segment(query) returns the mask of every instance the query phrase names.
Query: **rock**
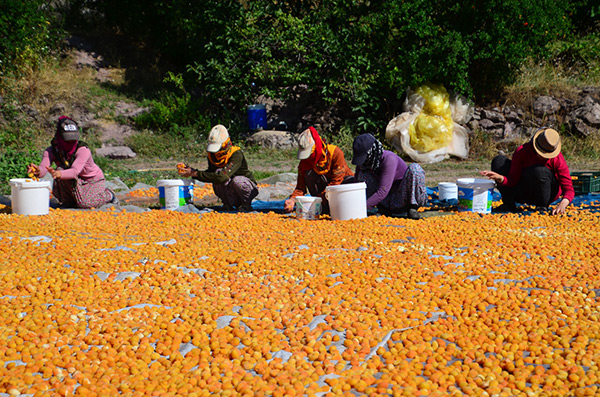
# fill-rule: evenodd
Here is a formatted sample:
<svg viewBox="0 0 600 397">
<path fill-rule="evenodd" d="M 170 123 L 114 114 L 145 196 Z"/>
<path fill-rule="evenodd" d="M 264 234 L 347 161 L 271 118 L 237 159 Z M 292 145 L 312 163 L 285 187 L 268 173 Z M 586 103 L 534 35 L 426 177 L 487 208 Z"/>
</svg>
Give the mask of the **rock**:
<svg viewBox="0 0 600 397">
<path fill-rule="evenodd" d="M 107 146 L 96 149 L 96 155 L 98 156 L 110 158 L 115 159 L 125 159 L 132 158 L 136 157 L 136 153 L 132 151 L 129 147 L 125 146 Z"/>
<path fill-rule="evenodd" d="M 295 173 L 284 173 L 276 175 L 260 180 L 259 183 L 273 185 L 279 182 L 290 183 L 295 183 L 297 179 L 297 174 Z"/>
<path fill-rule="evenodd" d="M 255 133 L 246 139 L 247 143 L 251 145 L 258 145 L 265 148 L 284 149 L 291 149 L 297 147 L 296 141 L 291 133 L 287 131 L 269 130 L 263 130 Z"/>
<path fill-rule="evenodd" d="M 585 137 L 598 134 L 598 129 L 600 126 L 600 105 L 592 97 L 588 95 L 583 100 L 579 107 L 576 108 L 567 115 L 566 121 L 572 133 Z"/>
<path fill-rule="evenodd" d="M 484 119 L 488 119 L 495 123 L 504 123 L 506 120 L 503 114 L 498 111 L 494 110 L 490 110 L 482 109 L 480 113 L 481 115 L 482 120 Z"/>
<path fill-rule="evenodd" d="M 598 128 L 595 128 L 588 125 L 581 120 L 577 118 L 567 118 L 567 122 L 570 132 L 575 135 L 582 137 L 586 137 L 598 134 Z"/>
<path fill-rule="evenodd" d="M 484 119 L 479 120 L 479 126 L 484 129 L 488 129 L 493 128 L 495 123 L 491 120 L 487 118 L 482 118 Z"/>
<path fill-rule="evenodd" d="M 554 97 L 546 96 L 540 96 L 534 101 L 533 106 L 533 111 L 536 116 L 541 117 L 546 115 L 553 114 L 557 113 L 561 108 L 560 104 Z"/>
<path fill-rule="evenodd" d="M 64 114 L 66 110 L 66 105 L 62 103 L 57 103 L 51 107 L 49 111 L 49 114 L 52 116 L 59 116 Z"/>
<path fill-rule="evenodd" d="M 508 122 L 504 125 L 503 138 L 506 140 L 516 140 L 522 138 L 521 134 L 521 130 L 518 128 L 514 122 Z"/>
<path fill-rule="evenodd" d="M 520 123 L 521 122 L 521 118 L 519 116 L 516 111 L 510 110 L 504 114 L 507 121 L 518 122 Z"/>
<path fill-rule="evenodd" d="M 117 177 L 110 180 L 107 180 L 105 184 L 107 188 L 111 189 L 115 192 L 129 192 L 130 189 L 128 187 L 120 178 Z"/>
<path fill-rule="evenodd" d="M 468 124 L 467 122 L 467 126 L 470 130 L 471 131 L 476 131 L 480 130 L 480 125 L 478 120 L 472 119 Z"/>
<path fill-rule="evenodd" d="M 96 120 L 96 124 L 95 126 L 98 130 L 102 142 L 107 144 L 107 146 L 113 145 L 114 146 L 122 146 L 125 142 L 126 138 L 135 134 L 135 130 L 130 126 L 126 124 L 121 124 L 111 121 L 100 120 Z"/>
</svg>

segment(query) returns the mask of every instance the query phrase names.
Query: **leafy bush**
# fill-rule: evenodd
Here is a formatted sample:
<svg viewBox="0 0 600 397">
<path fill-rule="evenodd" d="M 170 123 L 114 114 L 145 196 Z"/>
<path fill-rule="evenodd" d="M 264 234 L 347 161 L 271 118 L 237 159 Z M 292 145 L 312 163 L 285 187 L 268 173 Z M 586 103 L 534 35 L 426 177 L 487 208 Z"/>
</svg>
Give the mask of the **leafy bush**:
<svg viewBox="0 0 600 397">
<path fill-rule="evenodd" d="M 0 153 L 0 194 L 10 194 L 10 189 L 9 180 L 15 178 L 27 178 L 27 166 L 31 163 L 39 163 L 39 155 L 33 150 L 18 150 L 13 148 L 9 148 Z"/>
<path fill-rule="evenodd" d="M 39 63 L 41 57 L 49 52 L 49 46 L 54 40 L 50 17 L 44 6 L 47 2 L 42 0 L 0 0 L 0 43 L 0 73 L 13 72 L 18 72 L 36 67 Z"/>
<path fill-rule="evenodd" d="M 223 119 L 229 110 L 237 113 L 261 94 L 284 99 L 294 95 L 294 87 L 303 86 L 326 101 L 351 111 L 350 117 L 358 128 L 365 130 L 380 128 L 400 110 L 402 96 L 408 86 L 431 81 L 471 97 L 481 98 L 494 95 L 510 82 L 524 59 L 544 53 L 546 44 L 570 33 L 571 17 L 590 14 L 588 0 L 524 2 L 520 0 L 457 0 L 446 2 L 423 0 L 328 1 L 284 2 L 273 0 L 237 1 L 206 0 L 201 2 L 148 0 L 106 0 L 102 2 L 89 2 L 88 7 L 97 8 L 106 18 L 106 24 L 156 49 L 175 71 L 183 73 L 185 84 L 207 113 Z M 165 108 L 157 107 L 158 117 L 168 123 L 176 113 L 173 107 L 186 109 L 176 98 L 170 98 Z"/>
</svg>

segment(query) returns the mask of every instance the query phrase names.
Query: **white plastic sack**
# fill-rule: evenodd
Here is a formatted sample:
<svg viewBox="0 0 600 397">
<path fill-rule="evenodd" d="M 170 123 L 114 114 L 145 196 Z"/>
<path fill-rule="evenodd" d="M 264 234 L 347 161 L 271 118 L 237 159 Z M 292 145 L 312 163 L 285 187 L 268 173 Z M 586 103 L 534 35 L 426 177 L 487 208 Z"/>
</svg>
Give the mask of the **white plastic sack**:
<svg viewBox="0 0 600 397">
<path fill-rule="evenodd" d="M 452 122 L 447 119 L 446 125 L 452 125 L 451 139 L 446 146 L 425 152 L 417 150 L 411 143 L 410 130 L 414 131 L 414 123 L 422 112 L 432 112 L 432 107 L 423 96 L 419 95 L 416 91 L 409 88 L 404 105 L 405 112 L 390 121 L 386 129 L 386 140 L 398 150 L 408 154 L 412 160 L 421 163 L 433 163 L 442 161 L 452 155 L 461 158 L 468 158 L 469 147 L 468 130 L 459 124 L 464 124 L 472 118 L 474 110 L 465 98 L 455 94 L 451 94 L 448 99 L 448 104 L 438 102 L 432 105 L 445 112 L 449 109 Z M 439 133 L 448 133 L 447 128 Z M 447 117 L 447 114 L 438 117 Z M 436 86 L 430 86 L 436 90 Z"/>
</svg>

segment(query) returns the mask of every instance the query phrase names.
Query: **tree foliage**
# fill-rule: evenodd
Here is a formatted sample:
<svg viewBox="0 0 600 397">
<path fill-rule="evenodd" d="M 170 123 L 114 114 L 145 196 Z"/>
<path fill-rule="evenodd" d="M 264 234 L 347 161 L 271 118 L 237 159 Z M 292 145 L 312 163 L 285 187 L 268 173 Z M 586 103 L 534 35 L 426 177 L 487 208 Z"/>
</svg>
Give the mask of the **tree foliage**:
<svg viewBox="0 0 600 397">
<path fill-rule="evenodd" d="M 182 74 L 187 93 L 192 93 L 201 106 L 189 106 L 217 112 L 233 108 L 242 109 L 259 94 L 283 99 L 293 95 L 295 87 L 304 87 L 320 98 L 350 110 L 356 123 L 365 129 L 373 128 L 399 112 L 402 96 L 408 86 L 428 81 L 442 84 L 473 99 L 496 95 L 512 78 L 526 57 L 543 55 L 547 43 L 567 36 L 575 27 L 580 31 L 598 19 L 590 0 L 483 0 L 451 0 L 444 2 L 429 0 L 213 0 L 71 0 L 72 14 L 84 19 L 87 14 L 96 16 L 95 22 L 155 50 L 175 74 Z M 1 0 L 10 3 L 28 3 L 14 0 Z"/>
<path fill-rule="evenodd" d="M 53 41 L 53 31 L 51 27 L 51 15 L 45 7 L 46 2 L 41 0 L 0 0 L 0 75 L 9 72 L 21 72 L 36 67 L 43 56 L 47 54 Z"/>
</svg>

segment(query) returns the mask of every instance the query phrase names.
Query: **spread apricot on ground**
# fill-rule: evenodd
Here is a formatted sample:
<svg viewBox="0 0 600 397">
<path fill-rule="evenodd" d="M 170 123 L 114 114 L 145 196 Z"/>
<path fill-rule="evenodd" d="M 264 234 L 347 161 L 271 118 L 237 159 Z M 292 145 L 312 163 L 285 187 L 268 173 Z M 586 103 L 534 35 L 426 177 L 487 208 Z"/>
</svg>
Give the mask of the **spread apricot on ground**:
<svg viewBox="0 0 600 397">
<path fill-rule="evenodd" d="M 142 213 L 51 210 L 48 216 L 23 216 L 0 213 L 0 341 L 0 393 L 42 395 L 203 395 L 215 394 L 246 395 L 407 395 L 598 395 L 600 348 L 600 315 L 597 294 L 600 289 L 599 214 L 570 207 L 566 216 L 481 215 L 465 213 L 416 221 L 378 216 L 349 221 L 302 221 L 281 214 L 211 212 L 201 215 L 158 210 Z"/>
</svg>

